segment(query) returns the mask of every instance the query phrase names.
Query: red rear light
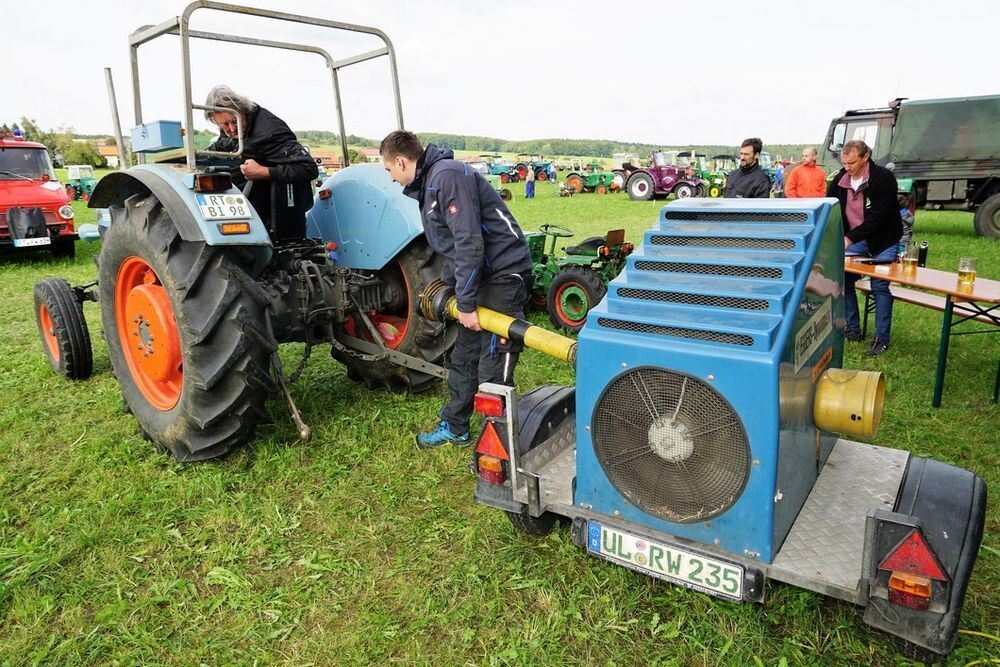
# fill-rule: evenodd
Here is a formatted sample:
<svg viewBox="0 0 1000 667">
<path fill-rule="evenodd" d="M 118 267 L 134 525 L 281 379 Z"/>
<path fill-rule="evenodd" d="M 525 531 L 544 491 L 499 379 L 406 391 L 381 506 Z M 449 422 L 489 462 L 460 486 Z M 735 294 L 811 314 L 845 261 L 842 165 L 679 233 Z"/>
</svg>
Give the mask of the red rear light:
<svg viewBox="0 0 1000 667">
<path fill-rule="evenodd" d="M 492 416 L 497 417 L 503 415 L 504 407 L 502 397 L 496 395 L 481 393 L 477 393 L 474 398 L 474 408 L 475 412 L 488 416 Z"/>
<path fill-rule="evenodd" d="M 232 188 L 232 179 L 230 174 L 226 173 L 204 173 L 196 175 L 195 182 L 195 191 L 200 192 L 209 192 L 224 191 Z"/>
<path fill-rule="evenodd" d="M 928 610 L 932 594 L 932 580 L 947 582 L 947 577 L 931 549 L 920 532 L 915 528 L 899 543 L 879 565 L 879 570 L 891 572 L 888 584 L 888 597 L 890 603 L 920 611 Z"/>
<path fill-rule="evenodd" d="M 477 463 L 477 475 L 484 481 L 493 484 L 499 485 L 504 483 L 505 479 L 504 466 L 502 461 L 496 457 L 485 455 L 479 455 Z"/>
<path fill-rule="evenodd" d="M 509 456 L 492 422 L 487 421 L 480 436 L 475 450 L 477 454 L 486 455 L 502 460 L 509 460 Z"/>
</svg>

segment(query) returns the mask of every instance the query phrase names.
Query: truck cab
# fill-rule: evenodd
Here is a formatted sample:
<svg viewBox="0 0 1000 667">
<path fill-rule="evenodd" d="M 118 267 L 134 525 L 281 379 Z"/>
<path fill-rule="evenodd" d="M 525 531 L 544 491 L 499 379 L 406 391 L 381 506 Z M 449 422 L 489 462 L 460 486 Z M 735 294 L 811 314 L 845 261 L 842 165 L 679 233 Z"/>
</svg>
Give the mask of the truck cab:
<svg viewBox="0 0 1000 667">
<path fill-rule="evenodd" d="M 48 249 L 57 257 L 73 257 L 77 235 L 74 226 L 74 212 L 68 201 L 66 191 L 57 180 L 46 148 L 43 144 L 27 141 L 17 133 L 0 136 L 0 249 Z"/>
</svg>

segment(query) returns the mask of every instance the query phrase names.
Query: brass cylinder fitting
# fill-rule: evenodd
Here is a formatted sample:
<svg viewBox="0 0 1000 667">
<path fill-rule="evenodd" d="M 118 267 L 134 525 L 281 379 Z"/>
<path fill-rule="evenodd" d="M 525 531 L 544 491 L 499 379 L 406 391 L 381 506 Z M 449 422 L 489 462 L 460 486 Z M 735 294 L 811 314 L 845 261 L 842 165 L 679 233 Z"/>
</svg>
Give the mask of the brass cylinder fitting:
<svg viewBox="0 0 1000 667">
<path fill-rule="evenodd" d="M 830 432 L 863 437 L 873 437 L 877 432 L 882 415 L 885 393 L 885 381 L 882 372 L 837 369 L 832 367 L 824 372 L 817 383 L 813 407 L 814 423 L 819 429 Z"/>
</svg>

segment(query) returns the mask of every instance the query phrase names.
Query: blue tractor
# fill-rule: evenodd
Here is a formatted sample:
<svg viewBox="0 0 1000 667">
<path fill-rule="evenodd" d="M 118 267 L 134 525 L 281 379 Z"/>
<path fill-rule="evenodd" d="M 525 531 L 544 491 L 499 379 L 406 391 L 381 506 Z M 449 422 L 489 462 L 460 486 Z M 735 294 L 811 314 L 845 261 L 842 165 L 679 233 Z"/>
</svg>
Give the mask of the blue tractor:
<svg viewBox="0 0 1000 667">
<path fill-rule="evenodd" d="M 143 123 L 137 70 L 133 69 L 136 122 L 131 138 L 141 164 L 103 177 L 92 195 L 90 207 L 110 210 L 110 223 L 103 229 L 97 285 L 73 287 L 59 278 L 44 279 L 35 286 L 36 313 L 44 349 L 54 370 L 76 380 L 90 374 L 92 354 L 82 304 L 97 301 L 112 368 L 127 406 L 144 436 L 182 462 L 219 457 L 249 440 L 263 415 L 268 395 L 284 396 L 303 440 L 310 432 L 296 408 L 288 387 L 296 374 L 285 374 L 277 352 L 280 343 L 305 342 L 305 357 L 318 344 L 330 344 L 332 356 L 344 364 L 350 378 L 376 386 L 419 392 L 447 376 L 442 365 L 456 336 L 455 322 L 439 323 L 420 314 L 417 297 L 440 276 L 443 259 L 433 253 L 425 240 L 417 207 L 377 164 L 346 168 L 321 183 L 307 215 L 305 236 L 279 239 L 232 181 L 229 169 L 243 148 L 234 153 L 199 151 L 194 143 L 193 111 L 206 109 L 192 102 L 189 39 L 196 38 L 232 42 L 251 41 L 239 36 L 188 31 L 191 14 L 202 9 L 250 15 L 376 36 L 384 46 L 340 61 L 318 47 L 253 39 L 254 44 L 319 54 L 333 73 L 334 97 L 340 101 L 338 70 L 373 58 L 388 56 L 398 127 L 403 126 L 394 50 L 388 38 L 377 29 L 274 11 L 195 1 L 178 17 L 157 26 L 141 28 L 129 37 L 133 64 L 139 47 L 166 34 L 179 34 L 185 59 L 185 133 L 178 122 Z M 184 164 L 146 163 L 148 154 L 183 147 Z M 341 148 L 348 164 L 343 116 L 338 105 Z"/>
</svg>

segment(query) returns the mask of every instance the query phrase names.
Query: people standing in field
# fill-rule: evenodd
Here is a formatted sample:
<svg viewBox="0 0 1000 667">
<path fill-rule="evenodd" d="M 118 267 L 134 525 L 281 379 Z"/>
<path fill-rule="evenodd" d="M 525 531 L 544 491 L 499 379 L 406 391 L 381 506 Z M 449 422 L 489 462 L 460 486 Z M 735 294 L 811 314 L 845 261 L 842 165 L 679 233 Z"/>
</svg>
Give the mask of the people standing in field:
<svg viewBox="0 0 1000 667">
<path fill-rule="evenodd" d="M 727 176 L 724 198 L 766 198 L 770 197 L 771 183 L 766 172 L 760 167 L 759 156 L 763 148 L 761 138 L 748 138 L 742 142 L 739 153 L 740 165 L 737 169 L 732 170 Z"/>
<path fill-rule="evenodd" d="M 525 195 L 526 199 L 533 199 L 535 192 L 535 173 L 530 164 L 527 167 L 525 178 Z"/>
<path fill-rule="evenodd" d="M 450 399 L 440 411 L 440 421 L 436 429 L 417 435 L 417 446 L 428 448 L 451 443 L 462 445 L 471 443 L 470 424 L 475 392 L 483 381 L 513 386 L 515 368 L 523 344 L 482 331 L 476 311 L 477 306 L 482 306 L 522 320 L 532 278 L 532 263 L 523 232 L 501 198 L 480 173 L 454 158 L 452 150 L 442 150 L 432 144 L 424 150 L 415 134 L 399 129 L 381 141 L 380 152 L 385 167 L 394 181 L 403 185 L 405 194 L 418 201 L 426 237 L 433 250 L 446 258 L 441 280 L 456 291 L 460 327 L 451 358 L 448 380 Z"/>
<path fill-rule="evenodd" d="M 825 197 L 827 188 L 825 169 L 817 165 L 817 150 L 812 147 L 807 147 L 803 149 L 801 163 L 792 170 L 787 179 L 787 183 L 784 189 L 786 197 L 790 198 Z"/>
<path fill-rule="evenodd" d="M 843 223 L 845 253 L 851 255 L 863 255 L 879 261 L 891 262 L 896 258 L 899 242 L 904 230 L 897 198 L 897 180 L 891 171 L 870 161 L 871 150 L 864 141 L 852 140 L 844 144 L 841 153 L 842 168 L 831 181 L 827 194 L 839 200 Z M 870 357 L 885 353 L 889 347 L 893 300 L 888 281 L 871 278 L 870 283 L 875 305 L 875 334 L 867 353 Z M 861 340 L 859 309 L 854 287 L 858 277 L 855 273 L 845 272 L 845 339 L 855 341 Z"/>
</svg>

